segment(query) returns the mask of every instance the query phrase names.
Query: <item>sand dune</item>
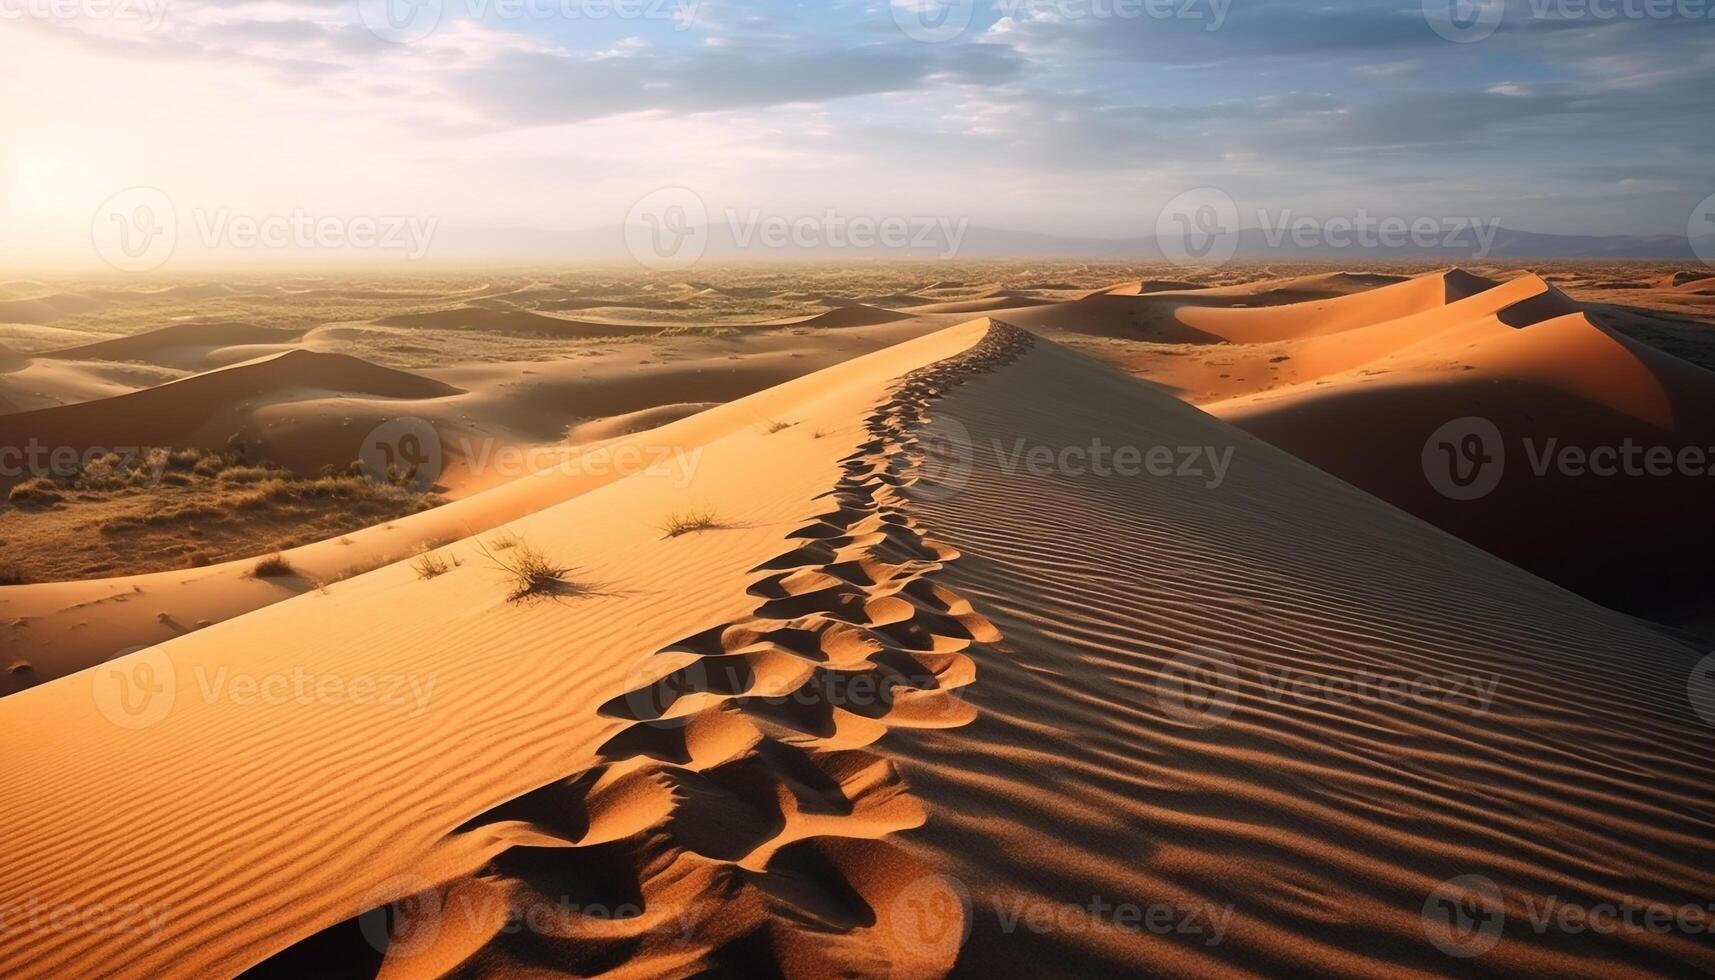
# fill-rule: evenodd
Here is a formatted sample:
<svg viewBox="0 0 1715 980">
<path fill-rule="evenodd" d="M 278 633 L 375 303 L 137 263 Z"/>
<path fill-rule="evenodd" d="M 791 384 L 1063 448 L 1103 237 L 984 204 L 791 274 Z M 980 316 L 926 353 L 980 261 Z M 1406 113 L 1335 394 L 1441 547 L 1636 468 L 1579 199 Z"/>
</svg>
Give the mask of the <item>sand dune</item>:
<svg viewBox="0 0 1715 980">
<path fill-rule="evenodd" d="M 29 359 L 13 351 L 4 345 L 0 343 L 0 371 L 10 371 L 28 364 Z"/>
<path fill-rule="evenodd" d="M 1686 626 L 1715 623 L 1715 610 L 1705 598 L 1712 576 L 1690 556 L 1715 543 L 1715 518 L 1699 500 L 1708 494 L 1701 468 L 1655 476 L 1599 477 L 1580 462 L 1591 450 L 1705 456 L 1715 444 L 1715 374 L 1602 326 L 1584 306 L 1538 275 L 1525 274 L 1501 283 L 1457 269 L 1418 277 L 1328 275 L 1176 293 L 1094 295 L 1086 301 L 1011 314 L 1017 321 L 1073 338 L 1098 337 L 1109 342 L 1088 349 L 1398 506 L 1541 575 L 1619 608 Z M 1506 447 L 1505 474 L 1495 490 L 1476 501 L 1452 499 L 1426 477 L 1425 445 L 1442 426 L 1473 415 L 1491 421 Z M 1601 317 L 1655 332 L 1638 313 L 1600 307 Z M 1260 302 L 1302 292 L 1326 294 L 1306 302 Z M 1575 454 L 1570 472 L 1557 455 L 1568 448 Z"/>
<path fill-rule="evenodd" d="M 826 312 L 793 322 L 792 326 L 833 328 L 872 326 L 910 319 L 916 313 L 903 313 L 859 304 L 834 308 Z"/>
<path fill-rule="evenodd" d="M 349 356 L 299 350 L 210 372 L 159 386 L 98 401 L 0 416 L 0 445 L 23 446 L 31 443 L 82 450 L 99 447 L 195 446 L 221 448 L 233 434 L 252 430 L 250 407 L 285 393 L 338 392 L 394 399 L 428 399 L 457 394 L 459 390 L 443 383 L 367 363 Z M 344 455 L 353 457 L 362 432 L 352 433 Z"/>
<path fill-rule="evenodd" d="M 1044 299 L 1007 295 L 971 300 L 927 304 L 911 308 L 911 314 L 977 314 L 1012 310 L 1045 305 L 1053 301 Z"/>
<path fill-rule="evenodd" d="M 303 332 L 261 327 L 247 323 L 220 322 L 178 324 L 115 339 L 47 352 L 37 356 L 50 359 L 88 361 L 141 361 L 176 368 L 202 370 L 211 366 L 211 355 L 220 349 L 246 345 L 283 344 L 300 337 Z"/>
<path fill-rule="evenodd" d="M 443 466 L 438 482 L 457 503 L 380 527 L 284 551 L 297 576 L 263 583 L 250 577 L 254 559 L 149 575 L 32 585 L 0 590 L 0 622 L 20 623 L 8 637 L 14 661 L 31 665 L 27 684 L 50 679 L 98 664 L 122 649 L 154 643 L 228 619 L 475 531 L 485 530 L 620 478 L 632 458 L 678 473 L 691 463 L 710 430 L 689 415 L 701 408 L 751 395 L 813 371 L 922 333 L 927 327 L 908 321 L 840 331 L 837 337 L 797 337 L 781 330 L 744 338 L 683 337 L 669 353 L 650 343 L 618 343 L 598 355 L 543 362 L 479 364 L 442 369 L 392 392 L 395 398 L 311 388 L 322 375 L 285 378 L 296 384 L 269 387 L 266 375 L 239 381 L 244 395 L 201 389 L 205 397 L 176 400 L 179 421 L 207 416 L 214 441 L 240 430 L 257 435 L 254 454 L 312 476 L 322 464 L 347 465 L 371 430 L 404 416 L 434 427 L 442 442 Z M 94 434 L 101 420 L 133 415 L 128 425 L 98 429 L 154 446 L 175 440 L 180 428 L 150 424 L 151 414 L 116 410 L 114 399 L 69 411 L 0 420 L 0 440 L 51 431 Z M 0 676 L 0 697 L 25 685 Z M 217 372 L 186 380 L 193 393 Z M 783 420 L 758 416 L 749 421 L 761 427 Z"/>
<path fill-rule="evenodd" d="M 658 331 L 659 327 L 615 324 L 581 321 L 522 310 L 504 310 L 464 307 L 456 309 L 386 317 L 376 322 L 387 326 L 594 337 L 652 334 Z"/>
<path fill-rule="evenodd" d="M 1120 372 L 1003 325 L 980 320 L 897 345 L 674 424 L 697 429 L 705 453 L 689 486 L 636 474 L 512 520 L 508 529 L 573 571 L 543 599 L 520 602 L 474 540 L 445 547 L 464 563 L 427 581 L 402 562 L 0 701 L 4 732 L 56 731 L 53 744 L 0 738 L 0 906 L 119 904 L 154 909 L 148 941 L 107 931 L 20 935 L 0 947 L 7 976 L 204 974 L 307 975 L 865 975 L 1109 975 L 1146 969 L 1182 975 L 1443 974 L 1467 967 L 1590 977 L 1711 970 L 1710 948 L 1672 933 L 1536 935 L 1523 922 L 1527 902 L 1700 904 L 1715 886 L 1715 800 L 1683 682 L 1698 654 L 1465 545 Z M 1450 960 L 1425 939 L 1423 910 L 1445 880 L 1465 873 L 1493 878 L 1516 919 L 1481 961 Z M 1011 460 L 1019 444 L 1061 456 L 1100 439 L 1108 445 L 1230 450 L 1223 478 L 1034 471 Z M 402 677 L 397 703 L 326 697 L 274 704 L 237 699 L 222 686 L 231 676 Z M 1482 680 L 1459 697 L 1387 703 L 1298 696 L 1297 678 L 1341 682 L 1367 676 Z M 1199 931 L 1126 929 L 1087 909 L 1092 900 L 1170 909 Z M 692 500 L 714 509 L 722 528 L 667 538 L 659 523 Z M 1184 658 L 1212 657 L 1227 669 L 1186 700 Z M 146 679 L 161 699 L 126 699 L 118 678 Z M 1017 927 L 1046 911 L 1053 929 Z"/>
<path fill-rule="evenodd" d="M 1688 271 L 1677 271 L 1666 276 L 1655 284 L 1663 288 L 1678 289 L 1699 289 L 1710 285 L 1715 276 L 1707 269 Z"/>
<path fill-rule="evenodd" d="M 0 300 L 0 323 L 14 323 L 38 325 L 52 324 L 71 315 L 99 308 L 100 301 L 74 293 L 60 293 L 31 299 Z"/>
</svg>

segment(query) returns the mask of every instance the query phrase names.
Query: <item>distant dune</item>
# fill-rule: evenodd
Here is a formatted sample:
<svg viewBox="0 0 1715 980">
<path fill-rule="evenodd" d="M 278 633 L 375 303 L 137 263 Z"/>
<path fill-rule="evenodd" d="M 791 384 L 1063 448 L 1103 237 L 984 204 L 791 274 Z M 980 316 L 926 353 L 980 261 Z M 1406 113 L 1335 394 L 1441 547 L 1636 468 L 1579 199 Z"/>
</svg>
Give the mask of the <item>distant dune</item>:
<svg viewBox="0 0 1715 980">
<path fill-rule="evenodd" d="M 659 327 L 606 324 L 560 318 L 523 310 L 504 310 L 464 307 L 455 309 L 387 317 L 376 322 L 391 326 L 596 337 L 650 334 L 658 332 Z"/>
<path fill-rule="evenodd" d="M 1543 463 L 1543 454 L 1635 445 L 1675 456 L 1715 448 L 1715 374 L 1609 330 L 1562 290 L 1536 275 L 1521 275 L 1503 283 L 1457 269 L 1411 278 L 1330 274 L 1179 292 L 1095 294 L 1083 301 L 1012 314 L 1018 322 L 1078 335 L 1176 345 L 1172 350 L 1103 349 L 1104 355 L 1305 460 L 1527 569 L 1618 607 L 1667 620 L 1709 621 L 1715 610 L 1703 597 L 1715 580 L 1693 556 L 1715 545 L 1715 511 L 1705 505 L 1709 479 L 1696 472 L 1615 479 Z M 1506 447 L 1504 479 L 1478 502 L 1450 499 L 1426 475 L 1427 444 L 1442 425 L 1477 416 L 1497 426 Z"/>
<path fill-rule="evenodd" d="M 61 293 L 39 298 L 0 301 L 0 323 L 16 323 L 38 325 L 54 324 L 68 316 L 98 308 L 102 305 L 99 301 L 83 295 Z"/>
<path fill-rule="evenodd" d="M 793 321 L 791 325 L 807 327 L 841 328 L 878 325 L 910 319 L 914 314 L 899 312 L 863 305 L 851 305 L 836 308 L 801 320 Z"/>
<path fill-rule="evenodd" d="M 212 351 L 229 346 L 286 343 L 301 336 L 302 332 L 263 327 L 241 322 L 213 322 L 176 324 L 119 338 L 52 351 L 37 356 L 49 359 L 76 360 L 142 361 L 166 366 L 198 370 L 213 366 L 207 362 Z"/>
<path fill-rule="evenodd" d="M 271 398 L 302 397 L 311 392 L 335 392 L 398 399 L 427 399 L 457 394 L 460 389 L 421 377 L 372 364 L 350 356 L 298 350 L 209 372 L 167 384 L 96 401 L 0 416 L 0 445 L 22 446 L 32 442 L 81 450 L 98 447 L 201 446 L 220 449 L 233 434 L 250 428 L 250 412 Z M 355 458 L 356 443 L 363 433 L 355 432 L 345 457 Z"/>
</svg>

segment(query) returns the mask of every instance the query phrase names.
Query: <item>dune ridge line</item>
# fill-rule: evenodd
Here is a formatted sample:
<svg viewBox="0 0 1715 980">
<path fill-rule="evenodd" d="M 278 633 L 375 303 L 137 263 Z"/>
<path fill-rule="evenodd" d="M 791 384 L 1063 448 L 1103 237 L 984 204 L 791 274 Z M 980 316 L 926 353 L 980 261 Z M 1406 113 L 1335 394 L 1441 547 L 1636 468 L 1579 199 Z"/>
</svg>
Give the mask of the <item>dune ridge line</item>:
<svg viewBox="0 0 1715 980">
<path fill-rule="evenodd" d="M 664 677 L 634 687 L 600 706 L 599 713 L 629 723 L 599 748 L 596 765 L 507 802 L 466 823 L 451 846 L 482 841 L 496 851 L 484 871 L 397 901 L 385 974 L 433 975 L 472 961 L 523 968 L 549 942 L 559 967 L 586 974 L 624 963 L 628 970 L 667 973 L 707 964 L 760 965 L 787 977 L 841 975 L 940 976 L 952 968 L 957 943 L 924 941 L 914 916 L 943 880 L 884 836 L 921 826 L 928 817 L 891 760 L 864 750 L 895 728 L 947 728 L 969 724 L 976 712 L 955 693 L 975 681 L 975 663 L 961 650 L 1002 637 L 969 601 L 932 581 L 959 553 L 927 536 L 911 513 L 909 489 L 921 483 L 929 448 L 921 437 L 934 401 L 953 387 L 1009 363 L 1035 343 L 1028 332 L 996 321 L 976 346 L 904 376 L 866 420 L 866 440 L 840 462 L 845 473 L 825 496 L 837 506 L 788 536 L 795 547 L 752 570 L 770 572 L 747 591 L 762 601 L 751 614 L 671 643 L 653 655 L 690 658 Z M 337 948 L 336 936 L 313 936 L 256 970 L 256 976 L 302 966 L 309 947 Z M 963 935 L 962 909 L 943 901 L 935 925 L 942 938 Z M 568 915 L 560 889 L 570 874 L 596 883 L 579 891 L 584 904 Z M 374 911 L 326 932 L 362 931 L 374 941 Z M 434 909 L 433 927 L 398 918 L 398 910 Z M 511 920 L 531 922 L 527 936 L 499 928 Z M 544 847 L 565 850 L 565 860 L 544 860 Z"/>
</svg>

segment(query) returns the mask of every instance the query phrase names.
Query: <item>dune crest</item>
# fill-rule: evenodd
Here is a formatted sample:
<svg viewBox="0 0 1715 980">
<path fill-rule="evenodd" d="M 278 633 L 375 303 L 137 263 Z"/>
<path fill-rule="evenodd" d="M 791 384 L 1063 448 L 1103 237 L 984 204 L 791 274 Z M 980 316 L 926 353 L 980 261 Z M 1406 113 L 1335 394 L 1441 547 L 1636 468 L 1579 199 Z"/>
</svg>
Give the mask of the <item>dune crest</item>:
<svg viewBox="0 0 1715 980">
<path fill-rule="evenodd" d="M 39 356 L 47 359 L 93 361 L 143 361 L 164 366 L 187 369 L 202 369 L 208 367 L 210 354 L 222 348 L 264 344 L 283 344 L 300 337 L 303 332 L 262 327 L 242 322 L 176 324 L 137 334 L 53 351 Z"/>
</svg>

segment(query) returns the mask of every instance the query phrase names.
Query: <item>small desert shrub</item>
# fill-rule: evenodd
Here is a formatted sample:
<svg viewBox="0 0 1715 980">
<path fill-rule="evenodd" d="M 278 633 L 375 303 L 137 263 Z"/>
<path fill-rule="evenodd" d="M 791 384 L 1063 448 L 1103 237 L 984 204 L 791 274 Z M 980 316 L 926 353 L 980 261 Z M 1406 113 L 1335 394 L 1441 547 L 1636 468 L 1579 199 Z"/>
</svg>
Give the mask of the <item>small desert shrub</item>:
<svg viewBox="0 0 1715 980">
<path fill-rule="evenodd" d="M 412 567 L 417 573 L 420 579 L 427 580 L 435 578 L 446 573 L 459 562 L 455 555 L 451 563 L 438 552 L 430 551 L 422 554 L 414 561 Z"/>
<path fill-rule="evenodd" d="M 772 435 L 792 427 L 791 423 L 773 421 L 767 426 L 766 433 Z"/>
<path fill-rule="evenodd" d="M 161 481 L 164 485 L 182 487 L 191 485 L 194 481 L 192 477 L 182 472 L 170 471 L 162 474 Z"/>
<path fill-rule="evenodd" d="M 0 586 L 20 585 L 29 584 L 31 579 L 21 566 L 14 563 L 0 564 Z"/>
<path fill-rule="evenodd" d="M 484 548 L 486 555 L 496 568 L 505 574 L 513 587 L 510 599 L 515 602 L 535 597 L 548 597 L 573 593 L 577 588 L 569 581 L 570 569 L 552 562 L 540 549 L 515 537 L 503 556 Z"/>
<path fill-rule="evenodd" d="M 686 336 L 702 336 L 714 338 L 728 337 L 737 335 L 741 332 L 737 327 L 706 325 L 675 325 L 662 328 L 656 336 L 658 338 L 666 338 Z"/>
<path fill-rule="evenodd" d="M 20 506 L 43 506 L 59 502 L 64 499 L 59 486 L 50 479 L 43 477 L 22 482 L 13 487 L 7 496 L 10 503 Z"/>
<path fill-rule="evenodd" d="M 218 498 L 218 503 L 221 507 L 238 510 L 253 510 L 265 507 L 275 500 L 282 500 L 291 497 L 290 487 L 282 480 L 271 480 L 264 483 L 251 485 L 242 490 L 223 492 Z"/>
<path fill-rule="evenodd" d="M 199 476 L 213 477 L 219 474 L 227 468 L 229 461 L 217 454 L 207 454 L 193 464 L 192 471 Z"/>
<path fill-rule="evenodd" d="M 281 554 L 276 553 L 259 561 L 252 570 L 252 576 L 258 579 L 287 577 L 294 574 L 294 570 L 288 560 Z"/>
<path fill-rule="evenodd" d="M 170 469 L 179 470 L 192 470 L 205 460 L 205 454 L 201 449 L 188 448 L 167 451 L 166 464 Z"/>
<path fill-rule="evenodd" d="M 260 466 L 229 467 L 218 474 L 218 481 L 224 484 L 255 484 L 280 479 L 284 472 Z"/>
<path fill-rule="evenodd" d="M 724 526 L 713 511 L 708 509 L 700 509 L 683 512 L 670 513 L 661 526 L 667 538 L 675 538 L 689 533 L 720 528 Z"/>
</svg>

